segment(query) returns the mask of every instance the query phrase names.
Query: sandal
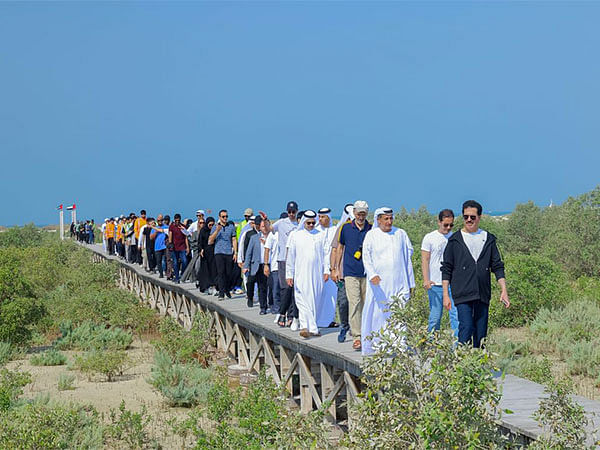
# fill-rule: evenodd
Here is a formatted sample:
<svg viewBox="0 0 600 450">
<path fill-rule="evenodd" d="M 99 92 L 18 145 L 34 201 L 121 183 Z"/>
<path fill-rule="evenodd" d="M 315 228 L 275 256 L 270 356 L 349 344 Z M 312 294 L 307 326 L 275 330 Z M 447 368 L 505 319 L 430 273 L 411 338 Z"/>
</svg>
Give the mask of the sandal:
<svg viewBox="0 0 600 450">
<path fill-rule="evenodd" d="M 291 327 L 291 326 L 293 322 L 293 318 L 289 318 L 291 319 L 288 319 L 285 325 L 287 327 Z"/>
<path fill-rule="evenodd" d="M 353 343 L 353 349 L 356 350 L 361 350 L 361 340 L 359 339 L 355 339 Z"/>
<path fill-rule="evenodd" d="M 285 317 L 286 316 L 280 315 L 277 322 L 278 326 L 283 328 L 284 327 L 286 326 L 286 322 Z"/>
<path fill-rule="evenodd" d="M 326 327 L 329 328 L 335 328 L 339 327 L 339 324 L 337 322 L 333 321 Z"/>
</svg>

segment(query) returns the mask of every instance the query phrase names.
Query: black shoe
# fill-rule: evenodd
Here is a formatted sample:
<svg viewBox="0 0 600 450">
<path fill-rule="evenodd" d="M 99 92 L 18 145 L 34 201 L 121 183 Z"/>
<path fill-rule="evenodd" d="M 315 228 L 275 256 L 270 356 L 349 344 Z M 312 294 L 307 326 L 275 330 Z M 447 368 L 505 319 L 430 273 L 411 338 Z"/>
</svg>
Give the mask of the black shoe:
<svg viewBox="0 0 600 450">
<path fill-rule="evenodd" d="M 344 327 L 342 327 L 338 336 L 338 338 L 337 338 L 339 343 L 343 343 L 345 340 L 348 329 Z"/>
<path fill-rule="evenodd" d="M 247 302 L 247 306 L 249 307 L 253 307 L 253 300 L 248 299 Z"/>
<path fill-rule="evenodd" d="M 259 314 L 262 315 L 266 315 L 267 313 L 267 311 L 263 309 L 261 309 Z"/>
<path fill-rule="evenodd" d="M 220 301 L 224 300 L 224 295 L 222 294 L 218 294 L 218 300 Z"/>
<path fill-rule="evenodd" d="M 224 294 L 228 297 L 227 298 L 231 299 L 232 297 L 230 292 L 228 291 Z"/>
</svg>

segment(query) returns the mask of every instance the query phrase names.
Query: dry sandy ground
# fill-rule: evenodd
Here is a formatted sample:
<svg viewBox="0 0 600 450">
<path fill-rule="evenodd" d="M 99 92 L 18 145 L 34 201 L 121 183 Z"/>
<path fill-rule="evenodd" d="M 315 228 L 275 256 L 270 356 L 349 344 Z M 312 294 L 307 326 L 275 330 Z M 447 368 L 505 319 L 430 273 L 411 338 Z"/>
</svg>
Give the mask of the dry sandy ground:
<svg viewBox="0 0 600 450">
<path fill-rule="evenodd" d="M 100 377 L 91 381 L 83 374 L 76 370 L 68 370 L 66 366 L 33 366 L 28 362 L 31 355 L 27 355 L 25 359 L 13 361 L 8 366 L 12 368 L 17 367 L 32 374 L 33 382 L 25 388 L 24 398 L 32 398 L 40 394 L 49 394 L 51 399 L 66 403 L 92 404 L 100 413 L 109 413 L 111 409 L 118 410 L 120 403 L 124 399 L 126 408 L 132 411 L 139 411 L 144 404 L 148 413 L 152 418 L 149 429 L 153 437 L 159 440 L 166 448 L 181 447 L 181 441 L 169 433 L 170 427 L 166 421 L 172 418 L 184 419 L 189 411 L 185 408 L 175 408 L 167 406 L 160 394 L 156 392 L 146 380 L 150 375 L 154 350 L 149 343 L 135 341 L 132 346 L 127 352 L 132 361 L 130 368 L 124 372 L 123 376 L 116 377 L 114 382 L 106 382 Z M 60 373 L 67 373 L 75 375 L 74 390 L 59 391 L 57 387 L 58 379 Z M 64 351 L 71 361 L 78 352 Z"/>
</svg>

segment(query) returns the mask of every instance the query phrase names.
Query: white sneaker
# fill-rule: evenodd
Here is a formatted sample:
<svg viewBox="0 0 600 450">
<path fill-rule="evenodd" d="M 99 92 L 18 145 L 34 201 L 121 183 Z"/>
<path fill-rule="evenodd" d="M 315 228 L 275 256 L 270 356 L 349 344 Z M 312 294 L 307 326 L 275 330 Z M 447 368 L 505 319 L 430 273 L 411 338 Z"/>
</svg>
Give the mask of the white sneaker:
<svg viewBox="0 0 600 450">
<path fill-rule="evenodd" d="M 233 292 L 236 294 L 242 294 L 245 292 L 240 288 L 237 289 Z"/>
<path fill-rule="evenodd" d="M 273 323 L 278 323 L 278 320 L 280 316 L 279 314 L 276 314 Z"/>
<path fill-rule="evenodd" d="M 294 318 L 290 327 L 290 330 L 293 331 L 297 331 L 299 328 L 299 322 L 297 318 Z"/>
</svg>

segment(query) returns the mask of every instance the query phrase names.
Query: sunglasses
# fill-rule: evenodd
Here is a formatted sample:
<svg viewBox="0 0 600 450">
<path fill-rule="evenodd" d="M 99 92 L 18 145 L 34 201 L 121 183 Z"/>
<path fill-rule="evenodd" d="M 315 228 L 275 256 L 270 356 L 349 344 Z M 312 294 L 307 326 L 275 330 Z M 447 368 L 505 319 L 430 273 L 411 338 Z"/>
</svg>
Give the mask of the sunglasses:
<svg viewBox="0 0 600 450">
<path fill-rule="evenodd" d="M 205 222 L 199 221 L 198 224 L 200 225 L 205 224 Z"/>
<path fill-rule="evenodd" d="M 228 215 L 221 215 L 220 218 L 228 218 Z"/>
<path fill-rule="evenodd" d="M 463 215 L 463 218 L 465 221 L 470 219 L 471 221 L 475 221 L 477 218 L 477 216 L 475 215 Z"/>
<path fill-rule="evenodd" d="M 449 223 L 451 224 L 443 224 L 441 225 L 445 228 L 452 228 L 454 225 L 454 223 Z"/>
<path fill-rule="evenodd" d="M 315 225 L 316 223 L 316 221 L 306 221 L 305 224 L 308 225 Z"/>
</svg>

